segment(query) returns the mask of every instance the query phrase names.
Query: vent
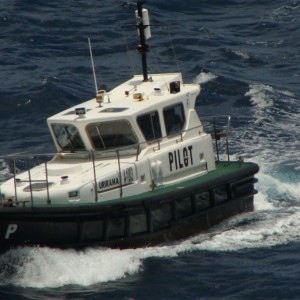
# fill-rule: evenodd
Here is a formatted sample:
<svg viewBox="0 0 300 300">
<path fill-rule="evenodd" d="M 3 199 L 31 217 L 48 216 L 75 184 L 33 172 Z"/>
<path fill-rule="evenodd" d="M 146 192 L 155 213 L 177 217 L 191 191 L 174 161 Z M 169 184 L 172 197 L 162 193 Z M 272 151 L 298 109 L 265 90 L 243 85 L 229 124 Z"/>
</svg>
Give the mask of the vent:
<svg viewBox="0 0 300 300">
<path fill-rule="evenodd" d="M 100 111 L 102 114 L 102 112 L 107 113 L 113 113 L 122 112 L 128 109 L 129 108 L 107 108 L 105 109 Z"/>
<path fill-rule="evenodd" d="M 37 182 L 39 183 L 34 183 L 24 188 L 23 191 L 26 192 L 35 191 L 39 191 L 47 189 L 47 186 L 48 188 L 49 187 L 55 183 L 51 182 L 48 182 L 48 186 L 47 185 L 47 183 L 45 182 Z"/>
<path fill-rule="evenodd" d="M 73 110 L 71 111 L 67 112 L 63 115 L 76 115 L 76 111 L 75 110 Z M 87 109 L 86 112 L 88 112 L 92 109 Z"/>
</svg>

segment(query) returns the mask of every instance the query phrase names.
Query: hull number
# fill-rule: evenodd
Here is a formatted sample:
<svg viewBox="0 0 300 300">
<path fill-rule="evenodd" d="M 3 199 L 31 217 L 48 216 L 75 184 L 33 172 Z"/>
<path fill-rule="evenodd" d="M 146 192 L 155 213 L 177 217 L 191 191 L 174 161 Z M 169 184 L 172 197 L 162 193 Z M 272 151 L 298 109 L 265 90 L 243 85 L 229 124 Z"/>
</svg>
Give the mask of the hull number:
<svg viewBox="0 0 300 300">
<path fill-rule="evenodd" d="M 134 180 L 134 174 L 133 169 L 134 168 L 130 167 L 123 170 L 123 172 L 124 184 L 132 183 Z"/>
<path fill-rule="evenodd" d="M 109 188 L 120 185 L 120 179 L 117 175 L 116 177 L 109 178 L 100 182 L 98 182 L 98 186 L 100 190 L 103 189 Z M 130 167 L 122 170 L 123 174 L 122 180 L 122 184 L 129 184 L 133 182 L 134 180 L 134 172 L 132 167 Z"/>
</svg>

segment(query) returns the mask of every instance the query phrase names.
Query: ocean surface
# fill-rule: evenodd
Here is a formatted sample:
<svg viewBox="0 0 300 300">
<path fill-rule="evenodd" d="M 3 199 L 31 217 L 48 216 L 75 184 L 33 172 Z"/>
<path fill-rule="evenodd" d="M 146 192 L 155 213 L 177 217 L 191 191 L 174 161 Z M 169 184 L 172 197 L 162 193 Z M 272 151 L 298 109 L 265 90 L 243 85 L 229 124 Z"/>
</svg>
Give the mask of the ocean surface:
<svg viewBox="0 0 300 300">
<path fill-rule="evenodd" d="M 0 256 L 0 299 L 64 299 L 109 299 L 132 300 L 155 299 L 300 299 L 300 0 L 173 0 L 169 1 L 149 0 L 144 5 L 149 9 L 152 28 L 149 58 L 150 73 L 181 71 L 186 82 L 199 82 L 203 90 L 197 101 L 197 110 L 200 116 L 232 114 L 232 135 L 230 139 L 230 149 L 233 159 L 241 156 L 247 161 L 254 161 L 260 165 L 254 211 L 234 217 L 200 235 L 170 244 L 151 248 L 129 250 L 89 249 L 81 252 L 43 248 L 23 248 L 10 251 Z M 116 0 L 79 0 L 75 1 L 1 0 L 0 5 L 0 155 L 27 150 L 40 146 L 48 148 L 52 143 L 46 123 L 46 118 L 64 109 L 94 97 L 95 89 L 88 44 L 88 36 L 91 40 L 98 84 L 108 90 L 141 71 L 139 57 L 136 52 L 137 36 L 134 17 L 135 3 Z M 10 171 L 4 161 L 0 159 L 0 180 L 10 176 Z"/>
</svg>

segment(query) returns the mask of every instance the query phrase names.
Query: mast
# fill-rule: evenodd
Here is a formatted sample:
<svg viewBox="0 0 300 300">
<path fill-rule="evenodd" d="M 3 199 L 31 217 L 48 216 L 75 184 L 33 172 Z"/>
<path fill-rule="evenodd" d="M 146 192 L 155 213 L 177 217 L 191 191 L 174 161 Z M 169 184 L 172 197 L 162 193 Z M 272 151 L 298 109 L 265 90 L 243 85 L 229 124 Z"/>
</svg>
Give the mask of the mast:
<svg viewBox="0 0 300 300">
<path fill-rule="evenodd" d="M 149 49 L 149 45 L 147 44 L 146 43 L 146 38 L 147 38 L 151 37 L 150 30 L 148 36 L 145 35 L 145 28 L 149 27 L 151 25 L 147 24 L 144 24 L 143 12 L 142 5 L 145 1 L 141 0 L 137 0 L 137 26 L 139 34 L 140 42 L 140 43 L 137 48 L 137 49 L 141 55 L 142 62 L 143 76 L 143 81 L 147 81 L 149 80 L 148 75 L 147 58 L 146 53 Z M 147 10 L 144 10 L 147 15 L 148 18 Z"/>
</svg>

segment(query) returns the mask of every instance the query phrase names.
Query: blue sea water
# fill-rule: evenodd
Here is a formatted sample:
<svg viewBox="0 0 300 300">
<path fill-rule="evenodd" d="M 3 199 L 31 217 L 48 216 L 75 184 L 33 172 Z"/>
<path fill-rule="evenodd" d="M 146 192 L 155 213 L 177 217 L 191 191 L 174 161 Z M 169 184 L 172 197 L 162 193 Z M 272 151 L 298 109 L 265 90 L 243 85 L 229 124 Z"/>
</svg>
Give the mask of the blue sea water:
<svg viewBox="0 0 300 300">
<path fill-rule="evenodd" d="M 150 42 L 149 64 L 150 72 L 181 71 L 186 81 L 195 81 L 201 84 L 202 90 L 197 102 L 197 110 L 200 116 L 219 114 L 232 114 L 231 152 L 233 157 L 243 156 L 245 160 L 254 161 L 260 165 L 255 203 L 255 211 L 232 218 L 203 234 L 171 244 L 150 248 L 129 250 L 89 249 L 81 252 L 43 248 L 27 248 L 12 250 L 0 256 L 0 299 L 120 299 L 124 300 L 157 299 L 300 299 L 300 101 L 300 0 L 202 0 L 176 0 L 168 1 L 148 0 L 145 5 L 150 10 L 150 20 L 154 25 Z M 21 151 L 38 146 L 48 147 L 52 142 L 45 122 L 47 117 L 68 107 L 94 97 L 95 91 L 87 38 L 91 38 L 98 83 L 109 90 L 135 73 L 140 73 L 139 58 L 135 50 L 137 39 L 134 24 L 134 2 L 89 0 L 65 1 L 12 0 L 0 2 L 0 92 L 0 155 Z M 0 176 L 2 180 L 10 174 L 7 166 L 1 161 Z M 175 60 L 173 48 L 177 51 Z"/>
</svg>

